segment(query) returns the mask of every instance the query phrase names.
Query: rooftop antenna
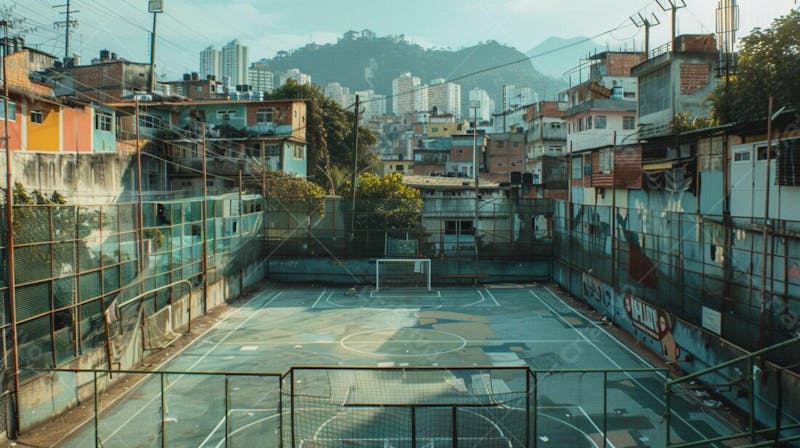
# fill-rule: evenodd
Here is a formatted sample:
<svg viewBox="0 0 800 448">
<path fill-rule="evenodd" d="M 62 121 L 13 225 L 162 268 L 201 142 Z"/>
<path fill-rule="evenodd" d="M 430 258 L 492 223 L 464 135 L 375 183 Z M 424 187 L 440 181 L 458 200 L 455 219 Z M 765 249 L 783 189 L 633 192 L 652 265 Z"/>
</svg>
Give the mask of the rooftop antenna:
<svg viewBox="0 0 800 448">
<path fill-rule="evenodd" d="M 736 73 L 736 58 L 735 54 L 736 32 L 739 28 L 739 9 L 736 0 L 719 0 L 716 12 L 716 31 L 718 38 L 719 62 L 718 77 L 725 77 L 727 83 L 732 73 Z"/>
<path fill-rule="evenodd" d="M 650 28 L 658 25 L 661 23 L 657 16 L 653 13 L 649 16 L 644 15 L 639 11 L 636 16 L 630 16 L 630 19 L 637 28 L 644 28 L 645 32 L 644 41 L 644 47 L 645 55 L 649 58 L 650 38 Z"/>
<path fill-rule="evenodd" d="M 665 11 L 671 11 L 671 45 L 672 51 L 675 51 L 676 44 L 677 30 L 677 11 L 682 8 L 686 7 L 685 0 L 656 0 L 659 6 Z"/>
</svg>

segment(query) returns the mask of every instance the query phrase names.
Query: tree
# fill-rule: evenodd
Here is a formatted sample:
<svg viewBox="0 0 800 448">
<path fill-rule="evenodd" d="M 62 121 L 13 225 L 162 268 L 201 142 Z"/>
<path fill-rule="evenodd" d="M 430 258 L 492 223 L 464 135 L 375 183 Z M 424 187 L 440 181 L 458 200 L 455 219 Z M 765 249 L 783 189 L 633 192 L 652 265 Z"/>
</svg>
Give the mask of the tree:
<svg viewBox="0 0 800 448">
<path fill-rule="evenodd" d="M 777 105 L 800 105 L 800 85 L 797 81 L 800 77 L 800 11 L 792 10 L 788 15 L 775 19 L 770 28 L 763 30 L 758 28 L 742 39 L 737 74 L 731 78 L 728 84 L 722 83 L 717 86 L 711 96 L 713 118 L 720 123 L 744 122 L 764 119 L 767 115 L 768 97 L 773 96 Z"/>
<path fill-rule="evenodd" d="M 253 176 L 247 182 L 247 188 L 256 191 L 262 191 L 267 202 L 268 209 L 279 210 L 301 211 L 306 215 L 324 215 L 324 200 L 326 196 L 326 191 L 319 186 L 302 178 L 280 171 L 271 170 L 255 164 L 252 168 Z"/>
<path fill-rule="evenodd" d="M 343 171 L 352 175 L 354 135 L 354 113 L 346 110 L 333 100 L 324 96 L 319 87 L 311 85 L 300 85 L 290 79 L 283 85 L 269 94 L 267 98 L 278 99 L 294 98 L 307 100 L 306 137 L 308 148 L 307 168 L 311 179 L 317 184 L 326 187 L 330 186 L 329 177 L 338 181 L 332 174 Z M 359 125 L 358 169 L 371 169 L 377 162 L 377 157 L 371 150 L 377 141 L 373 132 Z"/>
<path fill-rule="evenodd" d="M 403 183 L 403 176 L 399 173 L 390 173 L 381 177 L 371 173 L 362 173 L 358 178 L 356 193 L 357 202 L 356 207 L 356 227 L 360 229 L 385 231 L 390 230 L 410 230 L 417 227 L 423 204 L 419 191 Z M 345 185 L 344 197 L 352 197 L 351 182 Z"/>
</svg>

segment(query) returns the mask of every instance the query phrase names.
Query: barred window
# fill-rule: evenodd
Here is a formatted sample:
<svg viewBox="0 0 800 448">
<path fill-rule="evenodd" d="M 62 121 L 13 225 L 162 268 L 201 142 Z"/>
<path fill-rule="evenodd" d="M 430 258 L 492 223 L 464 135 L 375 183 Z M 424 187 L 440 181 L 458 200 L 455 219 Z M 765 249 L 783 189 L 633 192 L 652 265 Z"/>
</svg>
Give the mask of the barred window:
<svg viewBox="0 0 800 448">
<path fill-rule="evenodd" d="M 800 139 L 794 139 L 780 142 L 780 149 L 778 154 L 776 180 L 777 185 L 786 186 L 800 186 Z"/>
</svg>

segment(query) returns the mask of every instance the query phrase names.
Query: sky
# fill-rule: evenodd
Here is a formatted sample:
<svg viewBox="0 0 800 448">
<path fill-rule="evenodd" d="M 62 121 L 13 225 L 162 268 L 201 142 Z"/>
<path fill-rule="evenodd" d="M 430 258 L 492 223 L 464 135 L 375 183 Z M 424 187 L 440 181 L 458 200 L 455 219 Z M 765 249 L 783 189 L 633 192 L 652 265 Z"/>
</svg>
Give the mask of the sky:
<svg viewBox="0 0 800 448">
<path fill-rule="evenodd" d="M 405 0 L 401 1 L 361 0 L 164 0 L 164 13 L 157 16 L 156 63 L 158 72 L 166 80 L 178 79 L 181 74 L 199 70 L 199 51 L 210 45 L 220 48 L 235 38 L 249 47 L 250 61 L 273 57 L 277 51 L 294 49 L 312 42 L 319 44 L 333 43 L 347 30 L 371 29 L 379 36 L 404 34 L 407 40 L 429 48 L 452 48 L 467 47 L 483 41 L 494 40 L 526 52 L 549 37 L 593 36 L 612 30 L 595 41 L 612 49 L 642 47 L 643 31 L 632 24 L 628 17 L 639 12 L 648 15 L 654 12 L 662 24 L 651 29 L 651 48 L 669 41 L 670 19 L 655 0 Z M 71 35 L 70 52 L 80 54 L 84 65 L 105 48 L 135 62 L 150 62 L 149 38 L 153 23 L 152 14 L 147 13 L 147 0 L 71 0 L 78 26 Z M 52 6 L 65 4 L 68 0 L 2 0 L 1 4 L 13 17 L 26 19 L 16 27 L 26 38 L 26 43 L 58 56 L 64 56 L 64 30 L 53 28 L 53 22 L 64 20 L 63 9 Z M 796 0 L 740 0 L 740 37 L 756 27 L 768 27 L 773 19 L 799 7 Z M 685 0 L 686 7 L 678 11 L 678 33 L 714 33 L 717 0 Z"/>
</svg>

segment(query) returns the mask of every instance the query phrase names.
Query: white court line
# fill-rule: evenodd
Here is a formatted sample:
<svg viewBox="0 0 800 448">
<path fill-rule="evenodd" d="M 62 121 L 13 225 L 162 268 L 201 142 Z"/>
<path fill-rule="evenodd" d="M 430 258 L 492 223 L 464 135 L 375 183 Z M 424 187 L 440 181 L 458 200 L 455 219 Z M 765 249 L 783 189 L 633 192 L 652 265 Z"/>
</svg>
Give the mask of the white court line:
<svg viewBox="0 0 800 448">
<path fill-rule="evenodd" d="M 618 345 L 648 367 L 654 368 L 655 366 L 646 360 L 640 355 L 614 337 L 603 328 L 595 322 L 584 318 L 589 323 L 602 332 Z M 551 296 L 555 298 L 564 305 L 572 309 L 572 308 L 557 295 L 545 286 L 544 288 Z M 666 376 L 660 372 L 653 372 L 665 380 L 669 380 Z"/>
<path fill-rule="evenodd" d="M 603 433 L 603 431 L 594 421 L 587 413 L 582 406 L 576 406 L 580 411 L 597 431 L 597 433 L 602 435 L 607 443 L 611 448 L 616 448 L 613 444 L 608 438 L 606 433 Z"/>
<path fill-rule="evenodd" d="M 212 438 L 219 428 L 223 425 L 230 415 L 236 412 L 277 412 L 277 409 L 230 409 L 227 415 L 221 418 L 217 425 L 213 428 L 211 432 L 198 446 L 198 448 L 202 448 Z M 238 429 L 232 433 L 228 435 L 229 437 L 236 433 L 237 431 L 252 425 L 252 424 L 267 420 L 275 417 L 280 414 L 269 416 L 250 423 Z M 223 439 L 221 443 L 225 441 L 225 437 L 223 435 Z"/>
<path fill-rule="evenodd" d="M 528 289 L 529 293 L 535 297 L 556 316 L 578 334 L 608 360 L 618 369 L 624 371 L 625 369 L 605 352 L 601 349 L 593 342 L 587 338 L 584 334 L 562 316 L 555 309 L 532 290 Z M 660 404 L 665 405 L 664 401 L 644 386 L 628 372 L 623 372 L 627 377 Z M 673 414 L 682 422 L 698 435 L 704 438 L 709 438 L 702 433 L 678 414 Z M 562 301 L 563 304 L 573 311 L 584 320 L 589 321 L 566 303 Z"/>
<path fill-rule="evenodd" d="M 327 291 L 328 290 L 324 289 L 323 290 L 312 306 L 311 309 L 314 309 L 317 305 L 319 301 L 320 301 Z"/>
<path fill-rule="evenodd" d="M 592 321 L 579 313 L 578 313 L 583 319 L 605 334 L 610 339 L 636 358 L 649 367 L 656 367 L 641 356 L 612 335 L 605 329 L 597 323 Z M 718 417 L 718 420 L 736 432 L 740 429 L 736 427 L 725 418 L 715 413 Z M 557 295 L 547 287 L 545 285 L 544 289 L 552 296 L 567 307 L 572 308 Z M 654 372 L 657 376 L 661 377 L 664 381 L 668 381 L 670 378 L 660 372 Z M 799 420 L 792 419 L 796 422 Z"/>
<path fill-rule="evenodd" d="M 517 339 L 482 339 L 480 340 L 465 340 L 469 343 L 498 344 L 529 344 L 566 343 L 585 343 L 584 339 L 537 339 L 533 340 Z M 304 345 L 328 345 L 339 344 L 339 341 L 333 340 L 324 341 L 302 340 L 291 341 L 289 340 L 280 341 L 270 340 L 268 345 L 289 345 L 294 346 L 299 344 Z M 422 342 L 421 340 L 393 340 L 389 341 L 365 341 L 362 343 L 368 343 L 383 344 L 389 342 L 401 342 L 405 343 Z M 263 340 L 262 341 L 246 342 L 226 342 L 222 345 L 231 345 L 235 346 L 264 344 Z M 439 342 L 444 343 L 453 341 L 436 341 L 426 340 L 423 342 L 430 342 L 435 343 Z M 404 329 L 404 326 L 397 329 Z"/>
<path fill-rule="evenodd" d="M 485 289 L 486 292 L 489 296 L 495 303 L 497 307 L 499 307 L 501 306 L 498 301 L 489 289 Z"/>
<path fill-rule="evenodd" d="M 201 362 L 214 350 L 236 331 L 258 314 L 258 312 L 270 304 L 284 292 L 281 291 L 276 293 L 273 292 L 273 297 L 266 303 L 262 305 L 254 312 L 233 329 L 229 331 L 227 335 L 213 346 L 202 356 L 186 370 L 190 371 Z M 154 401 L 161 396 L 161 391 L 143 405 L 139 410 L 126 420 L 114 431 L 104 439 L 109 440 L 134 420 L 140 414 Z M 216 323 L 208 330 L 206 334 L 213 329 L 224 322 L 229 318 L 245 310 L 248 305 L 261 296 L 256 296 L 251 299 L 241 308 L 234 313 L 224 318 Z M 176 380 L 168 385 L 165 389 L 165 392 L 177 383 L 185 375 L 183 374 L 178 376 Z"/>
</svg>

